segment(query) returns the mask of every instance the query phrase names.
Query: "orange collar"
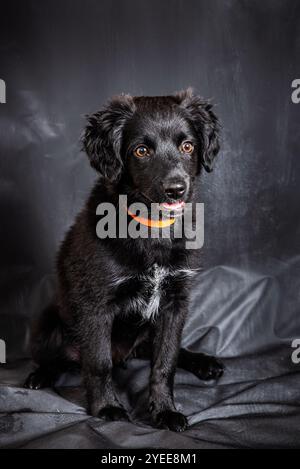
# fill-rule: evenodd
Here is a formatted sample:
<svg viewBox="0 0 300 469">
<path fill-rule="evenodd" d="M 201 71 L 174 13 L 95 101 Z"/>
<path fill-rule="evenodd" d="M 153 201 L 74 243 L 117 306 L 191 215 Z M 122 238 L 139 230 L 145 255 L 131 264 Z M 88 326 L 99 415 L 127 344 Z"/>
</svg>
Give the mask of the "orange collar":
<svg viewBox="0 0 300 469">
<path fill-rule="evenodd" d="M 136 221 L 141 224 L 148 227 L 163 228 L 170 226 L 175 223 L 175 218 L 170 218 L 162 220 L 155 220 L 149 219 L 142 217 L 140 217 L 134 214 L 127 208 L 127 211 L 130 216 Z"/>
</svg>

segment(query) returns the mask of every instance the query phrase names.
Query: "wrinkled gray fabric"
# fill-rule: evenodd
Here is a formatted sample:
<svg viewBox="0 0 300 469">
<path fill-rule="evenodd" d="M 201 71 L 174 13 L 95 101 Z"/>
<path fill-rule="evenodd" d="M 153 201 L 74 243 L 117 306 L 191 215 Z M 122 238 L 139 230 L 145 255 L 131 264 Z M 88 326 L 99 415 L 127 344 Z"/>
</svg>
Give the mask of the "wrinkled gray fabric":
<svg viewBox="0 0 300 469">
<path fill-rule="evenodd" d="M 33 448 L 78 447 L 94 448 L 157 447 L 175 448 L 258 447 L 300 447 L 300 366 L 291 362 L 291 340 L 300 337 L 300 218 L 299 214 L 300 158 L 299 105 L 291 102 L 291 82 L 299 75 L 300 33 L 299 27 L 300 5 L 299 0 L 175 0 L 171 2 L 124 0 L 46 0 L 42 2 L 11 0 L 0 6 L 0 27 L 1 77 L 7 84 L 7 104 L 0 104 L 0 337 L 6 341 L 8 365 L 0 365 L 0 446 Z M 29 360 L 29 323 L 51 299 L 55 291 L 54 258 L 59 244 L 90 191 L 94 176 L 78 142 L 86 113 L 97 110 L 110 96 L 123 92 L 156 95 L 167 94 L 191 85 L 206 98 L 212 98 L 223 127 L 220 153 L 212 174 L 201 174 L 197 197 L 205 206 L 205 244 L 199 255 L 202 267 L 193 287 L 190 316 L 184 332 L 183 342 L 188 348 L 217 355 L 225 360 L 226 373 L 218 383 L 205 384 L 186 372 L 178 371 L 175 386 L 176 402 L 189 417 L 192 427 L 181 435 L 151 428 L 145 412 L 149 367 L 146 362 L 133 361 L 125 371 L 116 372 L 116 382 L 123 399 L 133 417 L 133 423 L 106 423 L 86 415 L 84 398 L 78 377 L 64 376 L 57 384 L 57 391 L 26 391 L 20 386 L 33 364 Z"/>
<path fill-rule="evenodd" d="M 241 359 L 225 359 L 226 373 L 218 383 L 203 383 L 189 373 L 179 370 L 176 375 L 175 396 L 178 408 L 182 410 L 189 416 L 190 427 L 184 434 L 175 434 L 169 431 L 151 428 L 145 411 L 147 404 L 147 380 L 149 372 L 149 363 L 135 360 L 130 363 L 127 370 L 118 370 L 115 376 L 119 393 L 123 402 L 131 413 L 132 423 L 116 422 L 108 423 L 96 418 L 89 417 L 84 413 L 85 399 L 78 377 L 67 378 L 73 387 L 57 387 L 57 395 L 51 390 L 34 391 L 21 389 L 20 384 L 25 375 L 26 363 L 19 364 L 18 380 L 9 370 L 2 374 L 2 380 L 9 384 L 0 386 L 0 447 L 19 448 L 191 448 L 300 448 L 299 370 L 292 366 L 289 357 L 289 350 L 279 349 L 259 357 L 261 368 L 257 362 L 258 358 L 254 356 Z"/>
</svg>

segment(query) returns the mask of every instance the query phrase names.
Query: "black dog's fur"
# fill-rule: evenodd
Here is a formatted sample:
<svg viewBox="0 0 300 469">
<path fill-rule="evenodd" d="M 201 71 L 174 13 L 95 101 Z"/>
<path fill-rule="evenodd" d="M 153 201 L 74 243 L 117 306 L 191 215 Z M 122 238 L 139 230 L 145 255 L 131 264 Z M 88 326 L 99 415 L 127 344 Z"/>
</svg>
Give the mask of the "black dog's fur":
<svg viewBox="0 0 300 469">
<path fill-rule="evenodd" d="M 114 391 L 112 380 L 112 368 L 132 356 L 151 358 L 150 411 L 155 425 L 182 432 L 188 425 L 184 415 L 176 411 L 173 400 L 173 382 L 176 366 L 189 370 L 201 379 L 215 379 L 222 374 L 223 366 L 213 357 L 180 349 L 181 335 L 187 313 L 190 282 L 187 272 L 192 264 L 194 250 L 185 250 L 185 239 L 140 239 L 99 239 L 96 235 L 96 206 L 102 202 L 112 202 L 118 211 L 118 194 L 127 194 L 129 201 L 141 201 L 149 205 L 150 201 L 171 203 L 173 199 L 165 189 L 172 181 L 183 183 L 185 188 L 184 201 L 192 201 L 194 182 L 202 167 L 210 172 L 212 162 L 219 150 L 218 135 L 219 125 L 210 105 L 189 90 L 171 96 L 161 97 L 131 97 L 126 95 L 115 98 L 102 110 L 89 117 L 83 138 L 83 144 L 92 166 L 101 174 L 85 207 L 68 233 L 59 252 L 57 265 L 59 282 L 58 300 L 43 313 L 33 335 L 33 357 L 40 367 L 27 378 L 26 386 L 33 389 L 53 385 L 61 372 L 76 364 L 80 364 L 87 393 L 89 409 L 92 415 L 112 420 L 124 420 L 128 418 Z M 160 304 L 154 316 L 147 316 L 146 311 L 153 294 L 154 287 Z M 146 144 L 152 155 L 139 159 L 132 153 L 138 144 Z M 183 154 L 178 148 L 184 139 L 194 143 L 193 154 Z"/>
</svg>

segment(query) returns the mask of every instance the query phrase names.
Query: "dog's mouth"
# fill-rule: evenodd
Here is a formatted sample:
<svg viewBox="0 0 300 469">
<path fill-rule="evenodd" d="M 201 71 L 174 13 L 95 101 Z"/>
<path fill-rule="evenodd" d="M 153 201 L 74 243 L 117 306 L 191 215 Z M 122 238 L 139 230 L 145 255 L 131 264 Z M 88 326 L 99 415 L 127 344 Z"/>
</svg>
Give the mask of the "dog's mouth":
<svg viewBox="0 0 300 469">
<path fill-rule="evenodd" d="M 166 217 L 178 217 L 182 215 L 184 211 L 186 203 L 186 202 L 182 200 L 178 200 L 173 202 L 166 202 L 168 201 L 160 202 L 156 202 L 146 194 L 144 192 L 140 191 L 140 193 L 148 203 L 154 204 L 155 207 Z"/>
<path fill-rule="evenodd" d="M 178 216 L 181 215 L 183 211 L 185 206 L 185 202 L 181 200 L 178 201 L 169 203 L 170 202 L 163 202 L 159 204 L 159 208 L 164 212 L 170 214 L 171 212 L 174 216 Z"/>
</svg>

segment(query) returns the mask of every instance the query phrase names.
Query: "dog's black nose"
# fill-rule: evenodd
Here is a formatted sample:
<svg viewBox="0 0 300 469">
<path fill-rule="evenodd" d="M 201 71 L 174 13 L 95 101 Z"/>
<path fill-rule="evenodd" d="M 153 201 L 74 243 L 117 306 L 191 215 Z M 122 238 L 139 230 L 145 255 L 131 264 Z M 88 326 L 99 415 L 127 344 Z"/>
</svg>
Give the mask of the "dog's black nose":
<svg viewBox="0 0 300 469">
<path fill-rule="evenodd" d="M 172 181 L 174 182 L 165 183 L 164 186 L 165 193 L 169 198 L 177 200 L 181 199 L 184 195 L 186 191 L 186 185 L 184 182 L 176 181 Z"/>
</svg>

